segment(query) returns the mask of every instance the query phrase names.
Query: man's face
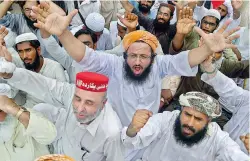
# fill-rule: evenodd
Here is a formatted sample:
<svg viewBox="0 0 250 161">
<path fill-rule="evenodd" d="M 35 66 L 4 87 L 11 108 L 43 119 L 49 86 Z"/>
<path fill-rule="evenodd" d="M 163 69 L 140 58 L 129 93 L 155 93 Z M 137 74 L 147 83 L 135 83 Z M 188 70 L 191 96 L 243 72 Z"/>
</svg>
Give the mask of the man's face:
<svg viewBox="0 0 250 161">
<path fill-rule="evenodd" d="M 166 24 L 170 21 L 171 15 L 171 10 L 167 7 L 162 6 L 159 10 L 157 14 L 157 17 L 156 17 L 159 24 Z"/>
<path fill-rule="evenodd" d="M 203 18 L 201 22 L 201 28 L 204 32 L 208 34 L 211 33 L 212 33 L 216 30 L 217 26 L 216 22 L 216 18 L 211 16 L 207 16 Z"/>
<path fill-rule="evenodd" d="M 35 18 L 30 15 L 31 11 L 32 11 L 32 7 L 35 6 L 39 5 L 38 4 L 37 1 L 31 0 L 27 0 L 24 6 L 23 7 L 23 11 L 26 17 L 30 19 L 30 20 L 35 22 L 37 20 Z"/>
<path fill-rule="evenodd" d="M 136 42 L 132 44 L 131 44 L 127 51 L 127 58 L 125 63 L 125 67 L 126 77 L 133 81 L 144 81 L 148 76 L 150 72 L 152 61 L 152 54 L 151 47 L 147 44 L 143 42 Z"/>
<path fill-rule="evenodd" d="M 92 39 L 90 35 L 82 34 L 78 36 L 77 39 L 79 40 L 84 44 L 90 48 L 95 49 L 96 49 L 96 44 L 94 44 Z"/>
<path fill-rule="evenodd" d="M 40 64 L 40 58 L 39 60 L 40 51 L 40 47 L 36 49 L 32 46 L 31 46 L 30 42 L 24 42 L 17 44 L 17 50 L 19 55 L 23 62 L 26 69 L 30 70 L 34 70 L 38 68 Z"/>
<path fill-rule="evenodd" d="M 174 134 L 177 141 L 178 142 L 182 144 L 184 144 L 188 146 L 191 146 L 198 143 L 204 138 L 206 134 L 209 121 L 209 120 L 208 116 L 192 108 L 188 107 L 183 107 L 183 109 L 179 116 L 176 120 L 174 127 Z"/>
<path fill-rule="evenodd" d="M 149 0 L 141 0 L 137 3 L 139 3 L 139 6 L 138 7 L 140 12 L 144 13 L 148 13 L 150 10 L 153 4 L 153 2 Z"/>
<path fill-rule="evenodd" d="M 117 23 L 118 36 L 122 37 L 120 38 L 123 39 L 126 34 L 126 30 L 128 30 L 122 26 L 118 24 Z"/>
<path fill-rule="evenodd" d="M 228 13 L 228 10 L 226 6 L 222 4 L 223 5 L 221 5 L 215 10 L 218 10 L 221 16 L 221 18 L 222 20 L 224 16 L 225 17 Z"/>
<path fill-rule="evenodd" d="M 72 103 L 73 107 L 73 110 L 76 117 L 77 121 L 83 124 L 87 124 L 94 120 L 100 113 L 103 108 L 105 103 L 106 103 L 106 100 L 104 100 L 105 92 L 95 92 L 87 91 L 77 88 L 76 88 Z"/>
<path fill-rule="evenodd" d="M 6 113 L 1 110 L 0 111 L 0 122 L 4 122 L 5 119 L 7 115 L 7 113 Z"/>
</svg>

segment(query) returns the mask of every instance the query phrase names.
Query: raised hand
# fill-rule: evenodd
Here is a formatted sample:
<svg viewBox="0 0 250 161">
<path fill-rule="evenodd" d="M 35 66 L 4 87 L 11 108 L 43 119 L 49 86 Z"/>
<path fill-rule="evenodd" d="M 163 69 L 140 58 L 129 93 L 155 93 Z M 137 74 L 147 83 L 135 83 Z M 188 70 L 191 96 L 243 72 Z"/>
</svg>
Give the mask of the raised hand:
<svg viewBox="0 0 250 161">
<path fill-rule="evenodd" d="M 17 109 L 16 108 L 17 104 L 13 101 L 14 100 L 4 95 L 0 95 L 0 110 L 6 112 L 4 113 L 11 114 L 16 113 Z"/>
<path fill-rule="evenodd" d="M 128 128 L 126 134 L 128 135 L 126 136 L 132 137 L 136 136 L 136 135 L 144 126 L 147 122 L 149 118 L 153 115 L 152 112 L 145 109 L 139 109 L 141 110 L 137 110 L 133 117 L 132 121 Z"/>
<path fill-rule="evenodd" d="M 71 22 L 73 18 L 77 13 L 78 12 L 76 9 L 71 12 L 66 16 L 61 16 L 60 14 L 56 13 L 51 13 L 49 3 L 42 1 L 39 6 L 33 6 L 32 9 L 31 16 L 35 17 L 38 21 L 37 23 L 34 23 L 34 26 L 38 28 L 43 29 L 51 34 L 58 36 L 62 35 L 62 34 L 67 28 Z"/>
<path fill-rule="evenodd" d="M 7 34 L 8 34 L 8 29 L 7 31 L 6 27 L 2 26 L 0 26 L 0 43 L 1 45 L 5 45 L 5 43 L 4 39 Z"/>
<path fill-rule="evenodd" d="M 124 19 L 122 16 L 118 15 L 117 16 L 121 22 L 122 23 L 129 29 L 135 29 L 138 24 L 138 16 L 132 13 L 126 12 L 124 16 Z"/>
<path fill-rule="evenodd" d="M 238 10 L 242 7 L 243 3 L 243 1 L 241 0 L 232 0 L 231 2 L 233 9 Z"/>
<path fill-rule="evenodd" d="M 195 29 L 199 35 L 203 38 L 204 44 L 209 52 L 212 53 L 220 52 L 225 49 L 228 48 L 233 48 L 236 46 L 231 43 L 232 41 L 233 40 L 239 38 L 239 36 L 238 34 L 234 35 L 232 35 L 240 29 L 239 27 L 238 27 L 227 32 L 225 32 L 226 28 L 227 28 L 231 21 L 227 21 L 216 33 L 207 34 L 198 27 L 195 27 Z"/>
<path fill-rule="evenodd" d="M 12 58 L 11 54 L 10 54 L 5 46 L 2 46 L 0 43 L 0 77 L 3 78 L 10 78 L 12 77 L 12 73 L 14 72 L 16 68 L 15 64 L 11 63 L 12 59 Z"/>
<path fill-rule="evenodd" d="M 194 19 L 193 18 L 193 10 L 188 7 L 185 7 L 181 10 L 180 10 L 177 23 L 177 33 L 186 35 L 187 34 L 192 31 L 192 30 L 195 25 L 196 24 Z"/>
<path fill-rule="evenodd" d="M 248 152 L 249 154 L 250 152 L 250 145 L 249 147 L 250 143 L 250 139 L 249 141 L 250 135 L 250 133 L 248 133 L 248 134 L 244 136 L 240 136 L 241 141 L 243 142 Z"/>
</svg>

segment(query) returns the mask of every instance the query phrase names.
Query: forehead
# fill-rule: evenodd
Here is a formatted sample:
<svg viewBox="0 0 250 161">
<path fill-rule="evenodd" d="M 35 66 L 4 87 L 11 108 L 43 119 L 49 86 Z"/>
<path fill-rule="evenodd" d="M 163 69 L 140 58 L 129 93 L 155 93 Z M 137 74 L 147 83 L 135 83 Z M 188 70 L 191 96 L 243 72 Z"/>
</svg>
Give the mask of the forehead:
<svg viewBox="0 0 250 161">
<path fill-rule="evenodd" d="M 125 28 L 117 23 L 118 30 L 121 30 L 126 31 L 126 28 Z"/>
<path fill-rule="evenodd" d="M 18 44 L 17 45 L 17 49 L 22 49 L 29 48 L 33 48 L 30 43 L 31 42 L 22 42 Z"/>
<path fill-rule="evenodd" d="M 191 107 L 183 107 L 182 112 L 186 112 L 196 117 L 203 118 L 203 119 L 207 119 L 209 117 L 207 115 L 198 111 Z"/>
<path fill-rule="evenodd" d="M 168 7 L 164 6 L 160 6 L 162 7 L 158 10 L 162 13 L 166 13 L 170 14 L 171 12 L 171 11 Z"/>
<path fill-rule="evenodd" d="M 209 22 L 217 23 L 216 22 L 216 18 L 211 16 L 205 16 L 204 19 L 205 20 Z"/>
<path fill-rule="evenodd" d="M 223 4 L 218 7 L 227 11 L 227 7 Z"/>
<path fill-rule="evenodd" d="M 76 38 L 83 42 L 88 41 L 92 43 L 93 43 L 91 36 L 86 34 L 82 34 L 80 35 Z"/>
<path fill-rule="evenodd" d="M 36 0 L 27 0 L 25 3 L 24 8 L 31 8 L 33 6 L 39 5 L 38 4 Z"/>
<path fill-rule="evenodd" d="M 133 54 L 146 54 L 150 55 L 151 53 L 151 47 L 147 44 L 143 42 L 135 42 L 131 44 L 128 49 L 127 53 L 130 54 L 130 53 Z"/>
<path fill-rule="evenodd" d="M 81 98 L 81 100 L 90 100 L 94 102 L 102 101 L 103 98 L 105 94 L 105 92 L 94 92 L 83 90 L 79 88 L 76 87 L 75 90 L 75 95 Z"/>
</svg>

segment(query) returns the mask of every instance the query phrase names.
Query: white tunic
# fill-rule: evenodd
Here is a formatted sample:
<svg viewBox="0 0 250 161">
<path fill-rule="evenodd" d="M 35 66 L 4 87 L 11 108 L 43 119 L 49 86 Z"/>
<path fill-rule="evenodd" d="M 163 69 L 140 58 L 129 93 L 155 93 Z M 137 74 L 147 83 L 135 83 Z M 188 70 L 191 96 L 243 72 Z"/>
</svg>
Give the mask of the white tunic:
<svg viewBox="0 0 250 161">
<path fill-rule="evenodd" d="M 195 76 L 197 72 L 197 67 L 191 68 L 188 61 L 188 51 L 181 52 L 180 54 L 172 56 L 170 55 L 157 55 L 153 64 L 151 72 L 145 83 L 141 85 L 131 83 L 125 79 L 123 66 L 124 62 L 124 59 L 121 55 L 120 57 L 102 52 L 95 51 L 87 47 L 86 48 L 85 55 L 81 62 L 75 65 L 83 70 L 101 73 L 108 76 L 109 78 L 108 98 L 113 108 L 118 115 L 121 121 L 123 126 L 127 126 L 130 122 L 134 114 L 137 109 L 148 109 L 154 113 L 158 112 L 160 101 L 161 81 L 164 76 L 169 75 Z"/>
<path fill-rule="evenodd" d="M 61 65 L 57 62 L 53 60 L 46 58 L 44 58 L 44 62 L 42 67 L 39 72 L 39 74 L 43 75 L 50 78 L 55 79 L 59 81 L 66 82 L 66 77 L 64 71 L 64 70 Z M 33 108 L 33 106 L 34 106 L 39 103 L 40 103 L 44 102 L 42 101 L 38 98 L 36 98 L 28 94 L 26 96 L 26 101 L 24 105 L 22 105 L 23 107 L 28 108 Z M 21 60 L 19 60 L 14 61 L 17 62 Z M 29 83 L 25 84 L 28 85 L 29 85 Z M 17 59 L 14 57 L 13 57 L 13 58 Z"/>
<path fill-rule="evenodd" d="M 60 82 L 26 70 L 25 69 L 17 68 L 13 75 L 12 79 L 8 79 L 8 83 L 19 89 L 24 91 L 46 102 L 62 108 L 50 107 L 43 106 L 41 111 L 45 112 L 48 117 L 55 123 L 58 131 L 58 135 L 56 140 L 53 144 L 55 147 L 55 152 L 68 155 L 72 157 L 77 161 L 81 161 L 83 156 L 84 161 L 105 161 L 103 160 L 112 161 L 122 161 L 123 157 L 120 146 L 114 146 L 118 144 L 116 140 L 120 133 L 121 128 L 121 124 L 118 117 L 110 105 L 107 102 L 104 109 L 101 113 L 92 123 L 85 127 L 81 125 L 77 122 L 72 110 L 72 101 L 75 90 L 75 85 L 64 82 Z M 81 150 L 82 146 L 90 152 L 86 154 L 86 150 Z"/>
<path fill-rule="evenodd" d="M 124 146 L 128 148 L 141 149 L 147 147 L 143 154 L 142 161 L 249 161 L 249 157 L 241 151 L 239 146 L 230 138 L 226 132 L 221 131 L 220 127 L 215 123 L 210 123 L 208 128 L 209 128 L 205 138 L 199 143 L 191 147 L 184 146 L 176 142 L 174 135 L 174 129 L 173 127 L 176 119 L 181 111 L 174 111 L 172 112 L 166 112 L 159 114 L 153 115 L 148 121 L 144 127 L 139 131 L 135 137 L 131 138 L 126 135 L 127 126 L 122 131 L 122 139 Z"/>
<path fill-rule="evenodd" d="M 248 153 L 243 143 L 240 139 L 240 136 L 249 133 L 249 116 L 250 118 L 249 111 L 249 91 L 245 90 L 240 87 L 237 86 L 233 80 L 227 77 L 220 72 L 218 71 L 215 77 L 211 79 L 207 79 L 207 74 L 203 74 L 201 78 L 205 82 L 213 87 L 220 97 L 220 99 L 226 102 L 230 107 L 234 107 L 235 108 L 229 110 L 234 114 L 227 124 L 224 126 L 224 130 L 229 133 L 229 136 L 240 145 L 241 148 L 247 155 Z"/>
<path fill-rule="evenodd" d="M 30 109 L 30 117 L 29 124 L 26 130 L 23 124 L 16 120 L 16 125 L 15 134 L 12 136 L 10 141 L 4 143 L 0 143 L 0 161 L 33 161 L 38 157 L 44 155 L 49 154 L 49 152 L 47 146 L 49 144 L 55 139 L 57 133 L 54 125 L 40 114 Z"/>
</svg>

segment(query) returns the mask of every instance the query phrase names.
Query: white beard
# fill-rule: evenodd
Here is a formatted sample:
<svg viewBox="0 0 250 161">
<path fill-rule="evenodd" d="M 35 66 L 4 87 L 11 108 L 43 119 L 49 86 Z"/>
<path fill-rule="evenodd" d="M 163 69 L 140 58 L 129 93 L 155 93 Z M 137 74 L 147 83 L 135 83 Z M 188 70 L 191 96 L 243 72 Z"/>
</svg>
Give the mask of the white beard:
<svg viewBox="0 0 250 161">
<path fill-rule="evenodd" d="M 10 141 L 10 140 L 15 133 L 17 124 L 17 120 L 13 117 L 9 115 L 8 114 L 3 122 L 0 122 L 0 144 L 3 143 Z"/>
</svg>

